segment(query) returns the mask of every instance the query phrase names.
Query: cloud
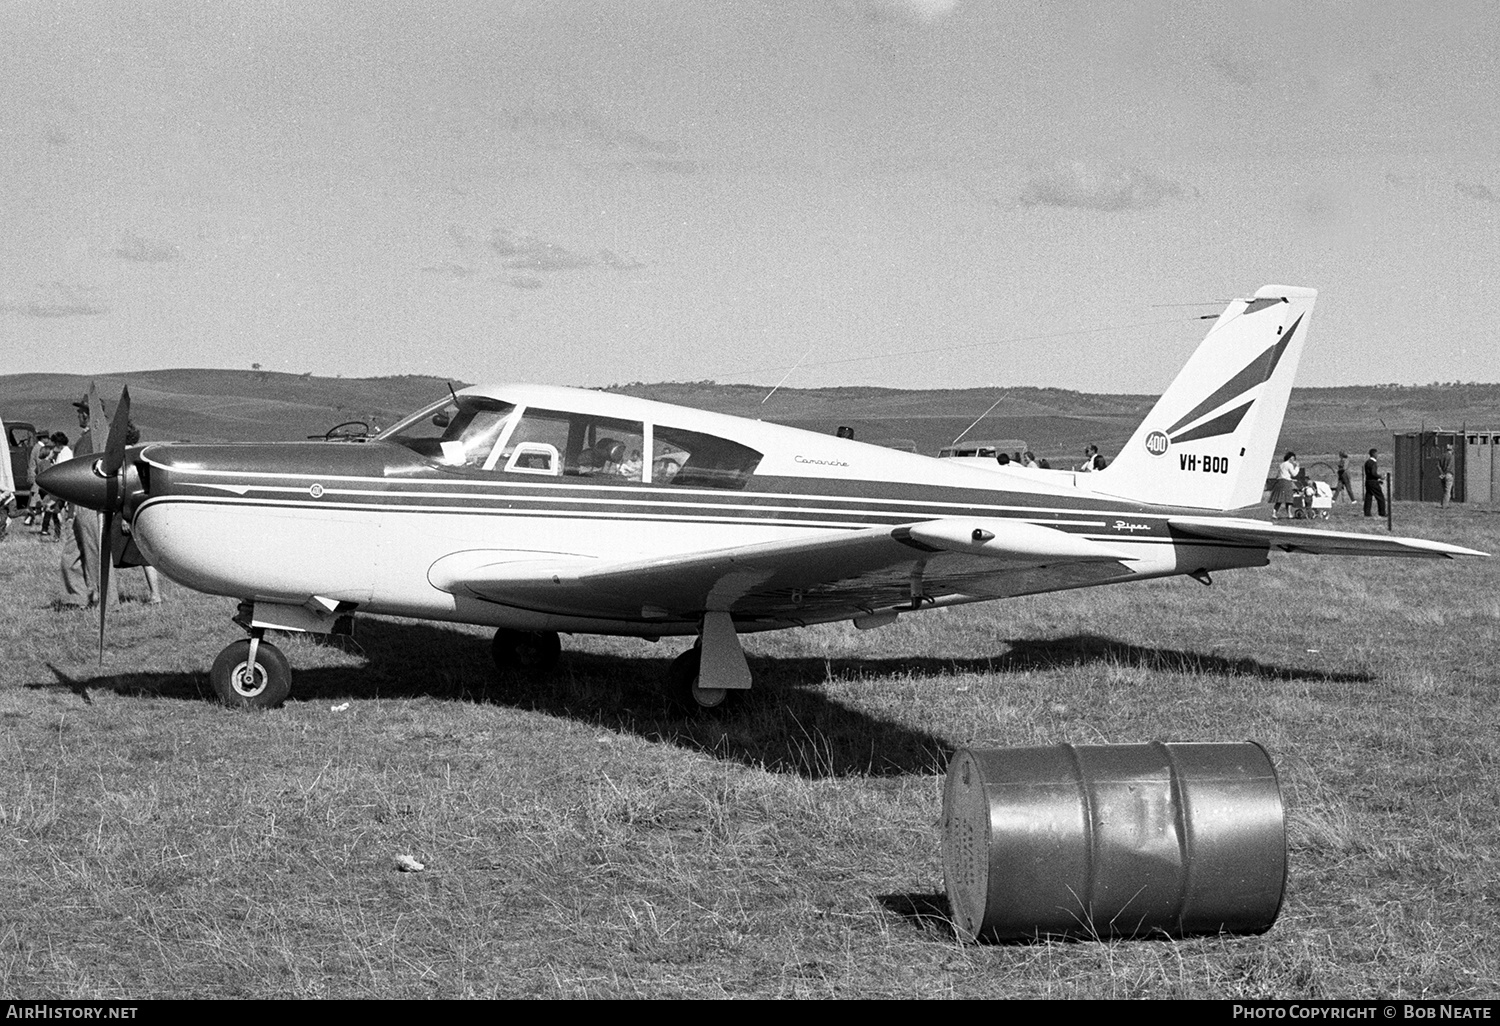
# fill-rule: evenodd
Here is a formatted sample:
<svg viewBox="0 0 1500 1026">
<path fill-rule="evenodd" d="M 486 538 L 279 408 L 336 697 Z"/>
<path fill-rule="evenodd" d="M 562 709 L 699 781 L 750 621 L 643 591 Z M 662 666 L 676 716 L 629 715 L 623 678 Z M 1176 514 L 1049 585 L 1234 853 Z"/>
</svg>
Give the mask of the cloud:
<svg viewBox="0 0 1500 1026">
<path fill-rule="evenodd" d="M 93 294 L 98 290 L 90 286 L 67 285 L 61 282 L 54 282 L 38 289 L 36 295 L 21 298 L 9 296 L 0 299 L 0 312 L 35 318 L 58 318 L 105 315 L 110 311 L 109 306 L 98 301 Z"/>
<path fill-rule="evenodd" d="M 470 251 L 476 246 L 477 242 L 473 233 L 463 226 L 451 223 L 446 230 L 450 239 L 456 247 L 463 251 Z"/>
<path fill-rule="evenodd" d="M 1500 202 L 1500 198 L 1495 195 L 1487 186 L 1481 183 L 1461 182 L 1455 182 L 1455 188 L 1460 194 L 1468 198 L 1480 201 L 1493 203 Z"/>
<path fill-rule="evenodd" d="M 1230 82 L 1242 86 L 1253 86 L 1258 78 L 1257 70 L 1248 62 L 1221 53 L 1208 57 L 1209 66 Z"/>
<path fill-rule="evenodd" d="M 112 252 L 116 256 L 127 261 L 149 263 L 171 262 L 181 258 L 181 253 L 178 247 L 172 244 L 150 240 L 134 234 L 124 236 Z"/>
<path fill-rule="evenodd" d="M 957 0 L 850 0 L 849 6 L 860 12 L 871 21 L 884 22 L 901 22 L 919 24 L 930 24 L 948 16 L 958 5 Z"/>
<path fill-rule="evenodd" d="M 689 175 L 698 173 L 701 167 L 697 162 L 689 159 L 672 157 L 648 155 L 619 161 L 618 166 L 629 169 L 661 174 Z"/>
<path fill-rule="evenodd" d="M 546 149 L 584 149 L 596 152 L 622 152 L 669 157 L 675 156 L 680 149 L 676 143 L 651 136 L 585 105 L 523 104 L 498 112 L 497 119 L 500 126 Z"/>
<path fill-rule="evenodd" d="M 0 312 L 35 318 L 58 318 L 84 316 L 99 316 L 109 313 L 109 306 L 85 302 L 45 301 L 34 300 L 26 303 L 0 302 Z"/>
<path fill-rule="evenodd" d="M 492 233 L 490 243 L 492 250 L 502 257 L 504 266 L 510 269 L 543 272 L 566 270 L 593 266 L 597 261 L 592 257 L 575 253 L 559 245 L 505 228 L 497 228 Z"/>
<path fill-rule="evenodd" d="M 474 269 L 454 261 L 444 261 L 438 264 L 425 266 L 420 269 L 424 272 L 455 279 L 460 279 L 469 277 L 476 273 Z"/>
<path fill-rule="evenodd" d="M 1185 198 L 1185 191 L 1180 185 L 1155 173 L 1141 169 L 1115 166 L 1090 166 L 1080 162 L 1059 165 L 1036 175 L 1024 185 L 1019 202 L 1025 206 L 1050 206 L 1111 212 L 1157 207 L 1168 201 Z"/>
<path fill-rule="evenodd" d="M 600 249 L 598 255 L 599 262 L 605 265 L 618 270 L 631 270 L 643 267 L 644 263 L 626 255 L 619 254 L 607 249 Z"/>
</svg>

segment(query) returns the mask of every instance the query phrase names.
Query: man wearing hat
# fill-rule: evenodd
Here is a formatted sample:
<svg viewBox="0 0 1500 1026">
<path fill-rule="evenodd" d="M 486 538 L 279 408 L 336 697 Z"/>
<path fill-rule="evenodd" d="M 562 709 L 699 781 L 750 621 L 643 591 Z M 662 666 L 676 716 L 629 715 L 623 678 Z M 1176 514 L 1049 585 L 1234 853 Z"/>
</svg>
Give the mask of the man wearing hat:
<svg viewBox="0 0 1500 1026">
<path fill-rule="evenodd" d="M 78 608 L 95 605 L 99 600 L 99 579 L 101 563 L 101 537 L 102 519 L 96 510 L 69 505 L 73 511 L 71 529 L 63 534 L 65 542 L 60 564 L 64 593 L 58 603 L 64 607 Z M 75 457 L 104 451 L 105 435 L 95 438 L 95 431 L 108 432 L 107 422 L 91 426 L 89 395 L 72 404 L 77 413 L 80 434 L 74 450 Z M 111 577 L 109 598 L 114 605 L 117 599 L 116 582 Z"/>
</svg>

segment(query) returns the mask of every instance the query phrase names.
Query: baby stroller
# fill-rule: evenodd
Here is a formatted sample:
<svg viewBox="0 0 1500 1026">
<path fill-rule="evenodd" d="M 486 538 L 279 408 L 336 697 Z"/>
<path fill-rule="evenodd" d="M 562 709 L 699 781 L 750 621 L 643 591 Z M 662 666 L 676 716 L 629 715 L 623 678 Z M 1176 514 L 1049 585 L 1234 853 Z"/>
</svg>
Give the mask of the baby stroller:
<svg viewBox="0 0 1500 1026">
<path fill-rule="evenodd" d="M 1293 517 L 1299 519 L 1328 519 L 1333 505 L 1333 492 L 1329 485 L 1321 481 L 1310 481 L 1299 489 L 1292 510 Z"/>
</svg>

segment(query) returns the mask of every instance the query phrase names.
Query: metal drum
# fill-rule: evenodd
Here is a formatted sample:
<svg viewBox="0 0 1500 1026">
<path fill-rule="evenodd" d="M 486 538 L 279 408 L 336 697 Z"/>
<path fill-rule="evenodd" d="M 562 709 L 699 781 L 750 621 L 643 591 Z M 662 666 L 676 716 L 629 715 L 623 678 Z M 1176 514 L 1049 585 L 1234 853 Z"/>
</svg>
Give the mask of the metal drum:
<svg viewBox="0 0 1500 1026">
<path fill-rule="evenodd" d="M 960 750 L 950 762 L 944 790 L 943 842 L 946 888 L 955 925 L 963 940 L 1004 940 L 1051 936 L 1095 938 L 1262 932 L 1273 926 L 1283 899 L 1288 865 L 1283 805 L 1275 767 L 1257 742 L 1237 743 L 1167 743 Z"/>
</svg>

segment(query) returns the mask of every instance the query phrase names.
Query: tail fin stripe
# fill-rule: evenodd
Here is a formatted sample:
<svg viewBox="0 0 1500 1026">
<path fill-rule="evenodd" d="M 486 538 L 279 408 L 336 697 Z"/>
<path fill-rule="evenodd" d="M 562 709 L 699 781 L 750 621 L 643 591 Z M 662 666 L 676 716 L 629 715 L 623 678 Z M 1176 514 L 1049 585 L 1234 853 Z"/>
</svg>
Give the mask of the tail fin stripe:
<svg viewBox="0 0 1500 1026">
<path fill-rule="evenodd" d="M 1256 357 L 1229 381 L 1185 415 L 1177 420 L 1168 430 L 1169 435 L 1200 416 L 1269 379 L 1275 370 L 1301 322 L 1300 316 L 1274 345 Z"/>
<path fill-rule="evenodd" d="M 1220 435 L 1229 434 L 1236 430 L 1238 426 L 1255 401 L 1253 399 L 1241 406 L 1209 421 L 1183 434 L 1171 437 L 1171 442 L 1175 444 Z"/>
</svg>

